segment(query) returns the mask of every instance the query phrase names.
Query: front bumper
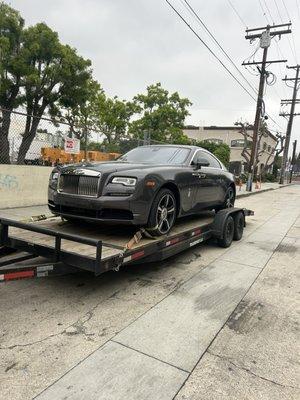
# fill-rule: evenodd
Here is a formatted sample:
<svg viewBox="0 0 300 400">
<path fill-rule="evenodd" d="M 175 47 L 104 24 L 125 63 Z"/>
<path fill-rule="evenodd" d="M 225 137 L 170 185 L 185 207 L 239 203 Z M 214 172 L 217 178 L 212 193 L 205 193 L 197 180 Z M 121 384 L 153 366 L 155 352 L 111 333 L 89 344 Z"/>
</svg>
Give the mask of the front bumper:
<svg viewBox="0 0 300 400">
<path fill-rule="evenodd" d="M 48 189 L 48 207 L 53 214 L 68 217 L 76 218 L 88 221 L 101 222 L 131 225 L 144 225 L 147 223 L 151 205 L 151 201 L 144 199 L 137 199 L 134 195 L 126 196 L 102 196 L 95 198 L 62 194 L 50 188 Z"/>
</svg>

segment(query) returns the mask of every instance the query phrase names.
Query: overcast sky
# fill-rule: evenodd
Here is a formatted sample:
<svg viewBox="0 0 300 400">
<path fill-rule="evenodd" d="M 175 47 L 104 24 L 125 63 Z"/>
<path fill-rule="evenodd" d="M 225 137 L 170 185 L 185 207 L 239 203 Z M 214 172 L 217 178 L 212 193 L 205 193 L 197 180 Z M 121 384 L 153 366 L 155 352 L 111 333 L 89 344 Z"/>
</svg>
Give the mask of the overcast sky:
<svg viewBox="0 0 300 400">
<path fill-rule="evenodd" d="M 187 123 L 197 125 L 231 125 L 238 119 L 254 122 L 255 103 L 233 79 L 176 15 L 164 0 L 10 0 L 9 4 L 20 11 L 28 26 L 43 21 L 59 34 L 61 41 L 76 47 L 82 56 L 91 59 L 95 77 L 109 95 L 117 95 L 121 98 L 130 99 L 136 94 L 144 91 L 147 85 L 160 81 L 168 91 L 178 91 L 181 95 L 189 98 L 193 103 Z M 251 44 L 244 37 L 246 24 L 249 28 L 265 26 L 268 18 L 271 23 L 277 24 L 291 20 L 293 25 L 293 35 L 286 35 L 277 43 L 273 39 L 269 52 L 269 59 L 287 58 L 290 65 L 296 64 L 295 53 L 300 62 L 300 0 L 231 0 L 242 20 L 236 15 L 228 0 L 188 0 L 200 17 L 251 83 L 257 88 L 259 79 L 243 68 L 240 64 L 254 52 L 258 42 Z M 292 76 L 293 71 L 287 71 L 284 64 L 276 64 L 267 68 L 277 76 L 277 82 L 272 86 L 267 86 L 265 98 L 267 112 L 272 116 L 285 132 L 287 120 L 278 116 L 281 98 L 292 98 L 292 89 L 286 88 L 281 79 L 287 72 Z M 237 71 L 229 64 L 202 28 L 191 16 L 183 6 L 183 0 L 170 0 L 213 50 L 217 52 L 237 77 Z M 298 150 L 300 146 L 300 116 L 295 118 L 292 140 L 298 138 Z M 260 61 L 262 54 L 260 49 L 255 56 L 255 61 Z M 269 126 L 273 129 L 280 129 L 269 120 Z"/>
</svg>

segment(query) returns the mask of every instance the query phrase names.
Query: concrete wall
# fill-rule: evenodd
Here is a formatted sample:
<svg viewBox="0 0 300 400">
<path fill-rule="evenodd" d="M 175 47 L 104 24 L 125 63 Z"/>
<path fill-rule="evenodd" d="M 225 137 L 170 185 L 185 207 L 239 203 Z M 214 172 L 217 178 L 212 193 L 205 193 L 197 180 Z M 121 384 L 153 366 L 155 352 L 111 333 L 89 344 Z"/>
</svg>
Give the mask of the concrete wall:
<svg viewBox="0 0 300 400">
<path fill-rule="evenodd" d="M 53 168 L 51 167 L 36 166 L 16 165 L 8 165 L 0 164 L 0 208 L 7 208 L 27 206 L 38 205 L 42 205 L 47 203 L 47 191 L 49 176 Z"/>
</svg>

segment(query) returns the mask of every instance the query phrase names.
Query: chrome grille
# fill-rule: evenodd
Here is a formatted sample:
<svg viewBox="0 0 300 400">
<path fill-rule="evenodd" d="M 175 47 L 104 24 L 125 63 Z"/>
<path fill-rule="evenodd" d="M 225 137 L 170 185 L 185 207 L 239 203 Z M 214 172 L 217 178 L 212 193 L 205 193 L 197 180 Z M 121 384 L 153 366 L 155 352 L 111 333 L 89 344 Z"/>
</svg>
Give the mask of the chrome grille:
<svg viewBox="0 0 300 400">
<path fill-rule="evenodd" d="M 84 196 L 88 196 L 97 197 L 98 193 L 98 185 L 100 177 L 98 176 L 77 175 L 65 174 L 61 174 L 59 181 L 59 192 L 69 194 Z"/>
</svg>

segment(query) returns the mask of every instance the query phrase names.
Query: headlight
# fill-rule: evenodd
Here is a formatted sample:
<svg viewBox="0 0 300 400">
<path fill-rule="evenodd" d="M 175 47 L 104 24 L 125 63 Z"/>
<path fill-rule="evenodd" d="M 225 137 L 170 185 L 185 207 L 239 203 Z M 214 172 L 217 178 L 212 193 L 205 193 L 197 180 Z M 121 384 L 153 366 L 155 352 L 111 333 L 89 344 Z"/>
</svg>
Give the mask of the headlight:
<svg viewBox="0 0 300 400">
<path fill-rule="evenodd" d="M 49 186 L 53 189 L 57 189 L 59 174 L 58 172 L 52 172 L 50 175 L 49 182 Z"/>
<path fill-rule="evenodd" d="M 127 177 L 114 177 L 111 182 L 112 183 L 117 184 L 121 184 L 125 186 L 131 186 L 131 187 L 136 185 L 137 178 Z"/>
</svg>

